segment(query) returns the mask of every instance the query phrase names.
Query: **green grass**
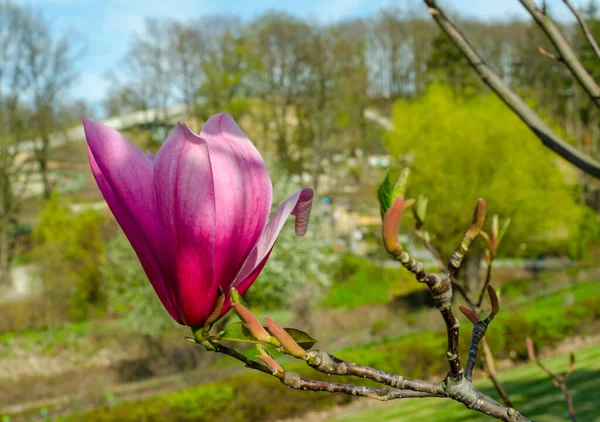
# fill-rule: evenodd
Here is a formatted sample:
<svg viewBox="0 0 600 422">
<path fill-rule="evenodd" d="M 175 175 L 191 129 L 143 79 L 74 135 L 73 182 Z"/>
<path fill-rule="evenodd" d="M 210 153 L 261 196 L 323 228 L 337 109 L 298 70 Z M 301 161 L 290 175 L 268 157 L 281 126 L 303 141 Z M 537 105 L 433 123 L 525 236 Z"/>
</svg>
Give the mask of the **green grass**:
<svg viewBox="0 0 600 422">
<path fill-rule="evenodd" d="M 338 280 L 331 287 L 321 302 L 324 307 L 335 308 L 350 308 L 364 305 L 377 304 L 385 304 L 395 297 L 404 295 L 426 288 L 421 284 L 416 282 L 413 275 L 404 269 L 386 268 L 355 255 L 347 254 L 342 257 L 339 270 L 333 280 Z"/>
<path fill-rule="evenodd" d="M 526 416 L 538 422 L 564 421 L 569 419 L 566 403 L 560 391 L 552 383 L 543 371 L 533 364 L 528 364 L 499 373 L 499 377 L 518 410 Z M 338 422 L 387 421 L 410 421 L 425 420 L 429 422 L 444 421 L 485 421 L 491 419 L 481 414 L 468 410 L 463 405 L 449 400 L 433 399 L 407 399 L 334 420 Z M 572 395 L 579 421 L 600 421 L 600 345 L 595 345 L 580 350 L 575 353 L 577 363 L 576 370 L 569 378 L 567 384 Z M 569 364 L 567 355 L 561 355 L 543 361 L 550 369 L 558 373 L 565 372 Z M 497 398 L 497 394 L 488 380 L 480 380 L 475 383 L 483 392 Z"/>
</svg>

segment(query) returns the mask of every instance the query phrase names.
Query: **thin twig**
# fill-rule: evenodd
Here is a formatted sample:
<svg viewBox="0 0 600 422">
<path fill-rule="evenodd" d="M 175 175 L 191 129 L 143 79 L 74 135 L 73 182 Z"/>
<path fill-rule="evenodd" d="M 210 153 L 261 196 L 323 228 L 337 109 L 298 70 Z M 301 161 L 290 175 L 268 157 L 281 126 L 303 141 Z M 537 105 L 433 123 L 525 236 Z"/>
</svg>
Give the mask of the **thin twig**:
<svg viewBox="0 0 600 422">
<path fill-rule="evenodd" d="M 445 265 L 441 258 L 441 256 L 435 248 L 429 241 L 425 236 L 423 231 L 416 229 L 415 232 L 416 236 L 421 240 L 426 248 L 427 248 L 439 269 L 442 270 L 445 268 Z"/>
<path fill-rule="evenodd" d="M 539 26 L 545 33 L 554 46 L 556 50 L 567 67 L 582 87 L 592 99 L 596 106 L 600 107 L 600 88 L 592 77 L 578 59 L 575 53 L 559 28 L 545 12 L 543 9 L 538 8 L 533 0 L 519 0 L 531 15 Z"/>
<path fill-rule="evenodd" d="M 472 375 L 473 369 L 477 359 L 479 343 L 481 341 L 485 334 L 489 325 L 494 318 L 494 314 L 492 313 L 485 319 L 478 322 L 475 325 L 472 332 L 472 337 L 469 350 L 469 356 L 467 364 L 465 371 L 465 376 L 470 382 L 472 379 Z"/>
<path fill-rule="evenodd" d="M 565 375 L 557 375 L 547 368 L 539 359 L 536 354 L 534 344 L 530 337 L 527 337 L 526 341 L 526 345 L 529 357 L 530 360 L 536 364 L 553 379 L 554 385 L 560 388 L 565 397 L 570 417 L 573 422 L 577 421 L 574 407 L 571 395 L 566 385 L 566 378 L 575 370 L 575 359 L 573 354 L 570 355 L 570 365 L 569 369 Z"/>
<path fill-rule="evenodd" d="M 480 308 L 487 288 L 491 280 L 493 261 L 491 261 L 488 265 L 485 278 L 484 283 L 481 288 L 478 300 L 476 306 L 478 310 Z"/>
<path fill-rule="evenodd" d="M 539 53 L 549 58 L 558 62 L 564 62 L 564 60 L 559 56 L 555 54 L 551 53 L 544 48 L 540 46 L 538 48 Z"/>
<path fill-rule="evenodd" d="M 485 62 L 466 38 L 448 18 L 439 7 L 435 0 L 424 0 L 425 4 L 429 7 L 429 11 L 434 19 L 449 38 L 464 55 L 485 84 L 491 88 L 498 96 L 530 129 L 542 142 L 546 146 L 578 168 L 600 180 L 600 162 L 588 155 L 580 151 L 555 134 L 525 102 L 507 86 L 504 82 Z"/>
<path fill-rule="evenodd" d="M 496 390 L 502 399 L 506 406 L 513 407 L 513 404 L 509 397 L 505 391 L 497 376 L 495 365 L 495 361 L 491 350 L 487 341 L 486 337 L 484 337 L 481 342 L 482 349 L 484 360 L 484 371 L 489 378 L 492 382 Z"/>
<path fill-rule="evenodd" d="M 567 0 L 563 0 L 563 1 L 575 16 L 582 29 L 587 40 L 593 49 L 596 54 L 599 59 L 600 57 L 600 49 L 583 17 L 579 14 L 575 7 Z"/>
</svg>

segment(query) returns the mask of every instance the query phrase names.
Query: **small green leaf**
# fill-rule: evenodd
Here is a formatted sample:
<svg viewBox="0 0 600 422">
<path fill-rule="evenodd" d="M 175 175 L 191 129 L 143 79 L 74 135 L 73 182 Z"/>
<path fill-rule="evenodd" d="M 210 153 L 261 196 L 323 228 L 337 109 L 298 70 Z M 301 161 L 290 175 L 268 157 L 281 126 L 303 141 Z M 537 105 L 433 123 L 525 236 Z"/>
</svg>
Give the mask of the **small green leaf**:
<svg viewBox="0 0 600 422">
<path fill-rule="evenodd" d="M 301 330 L 293 328 L 284 328 L 285 331 L 302 347 L 307 350 L 314 346 L 318 341 L 309 334 Z"/>
<path fill-rule="evenodd" d="M 506 219 L 499 233 L 498 238 L 498 246 L 499 246 L 511 222 L 511 219 L 509 218 L 507 219 Z"/>
<path fill-rule="evenodd" d="M 382 220 L 387 212 L 396 199 L 400 196 L 404 196 L 408 182 L 409 174 L 409 168 L 405 168 L 401 173 L 395 185 L 392 185 L 392 183 L 389 169 L 386 170 L 386 175 L 383 181 L 378 188 L 378 199 L 380 206 L 380 211 Z"/>
<path fill-rule="evenodd" d="M 272 357 L 271 353 L 270 353 L 269 349 L 261 344 L 257 344 L 256 347 L 259 354 L 260 355 L 262 355 Z"/>
<path fill-rule="evenodd" d="M 238 303 L 245 307 L 249 309 L 249 307 L 243 298 L 236 289 L 232 287 L 230 292 L 231 296 L 231 302 L 234 303 Z"/>
<path fill-rule="evenodd" d="M 251 343 L 258 344 L 260 343 L 244 325 L 240 322 L 230 324 L 225 330 L 218 333 L 216 337 L 217 340 L 223 340 L 227 341 Z M 310 349 L 313 345 L 317 343 L 317 340 L 305 332 L 294 328 L 284 328 L 287 333 L 301 346 L 305 349 Z"/>
<path fill-rule="evenodd" d="M 408 167 L 403 169 L 392 191 L 391 196 L 391 202 L 392 204 L 399 195 L 405 196 L 405 194 L 408 183 L 410 171 Z"/>
<path fill-rule="evenodd" d="M 389 169 L 386 170 L 386 175 L 383 181 L 380 185 L 377 192 L 380 208 L 381 218 L 383 219 L 385 216 L 392 203 L 392 193 L 393 189 L 390 177 Z"/>
<path fill-rule="evenodd" d="M 222 340 L 239 342 L 256 343 L 260 343 L 252 334 L 246 327 L 242 322 L 236 322 L 231 324 L 222 331 L 216 335 L 217 340 Z"/>
</svg>

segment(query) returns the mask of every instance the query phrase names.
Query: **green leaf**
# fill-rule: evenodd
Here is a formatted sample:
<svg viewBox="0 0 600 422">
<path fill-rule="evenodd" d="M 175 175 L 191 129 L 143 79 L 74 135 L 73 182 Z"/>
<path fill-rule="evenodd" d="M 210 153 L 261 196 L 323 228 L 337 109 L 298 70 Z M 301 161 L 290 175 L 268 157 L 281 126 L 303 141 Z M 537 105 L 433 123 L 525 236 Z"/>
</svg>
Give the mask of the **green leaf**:
<svg viewBox="0 0 600 422">
<path fill-rule="evenodd" d="M 246 327 L 242 322 L 236 322 L 231 324 L 222 331 L 216 335 L 217 340 L 222 340 L 239 342 L 256 343 L 260 343 L 252 334 Z"/>
<path fill-rule="evenodd" d="M 405 194 L 408 183 L 410 171 L 408 167 L 405 167 L 402 171 L 393 189 L 391 196 L 391 201 L 390 206 L 394 202 L 397 197 L 401 195 L 405 197 Z"/>
<path fill-rule="evenodd" d="M 303 348 L 307 350 L 314 346 L 318 341 L 309 334 L 301 330 L 293 328 L 284 328 L 285 331 Z"/>
<path fill-rule="evenodd" d="M 388 168 L 386 171 L 386 175 L 383 181 L 380 185 L 377 192 L 380 208 L 381 218 L 383 219 L 385 216 L 392 203 L 392 194 L 393 188 L 390 177 L 390 172 Z"/>
<path fill-rule="evenodd" d="M 216 339 L 221 340 L 237 342 L 241 342 L 258 344 L 260 343 L 245 326 L 242 322 L 234 322 L 225 329 L 217 334 Z M 310 349 L 313 345 L 317 343 L 317 340 L 305 332 L 294 328 L 284 328 L 287 333 L 301 346 L 305 349 Z"/>
<path fill-rule="evenodd" d="M 257 344 L 256 347 L 259 354 L 260 355 L 262 355 L 272 357 L 271 353 L 270 353 L 269 349 L 261 344 Z"/>
<path fill-rule="evenodd" d="M 230 292 L 231 296 L 231 302 L 234 303 L 238 303 L 245 307 L 249 309 L 249 307 L 243 298 L 236 289 L 232 287 Z"/>
<path fill-rule="evenodd" d="M 381 217 L 384 218 L 388 210 L 396 199 L 400 196 L 404 196 L 408 182 L 409 174 L 409 168 L 405 168 L 401 173 L 395 185 L 393 187 L 392 185 L 389 168 L 386 171 L 386 175 L 383 181 L 378 188 L 378 199 L 380 206 Z"/>
</svg>

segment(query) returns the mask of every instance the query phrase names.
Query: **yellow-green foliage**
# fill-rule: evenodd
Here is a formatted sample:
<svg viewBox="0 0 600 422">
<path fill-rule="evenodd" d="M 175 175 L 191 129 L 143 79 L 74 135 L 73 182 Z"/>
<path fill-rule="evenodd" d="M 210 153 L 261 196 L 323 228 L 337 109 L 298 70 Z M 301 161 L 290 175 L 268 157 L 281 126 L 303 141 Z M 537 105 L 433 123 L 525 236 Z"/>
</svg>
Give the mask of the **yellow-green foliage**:
<svg viewBox="0 0 600 422">
<path fill-rule="evenodd" d="M 89 305 L 103 305 L 103 294 L 99 269 L 103 261 L 104 243 L 102 232 L 104 221 L 103 213 L 93 210 L 86 210 L 76 213 L 71 210 L 70 205 L 54 193 L 50 200 L 42 205 L 39 216 L 39 221 L 34 230 L 34 243 L 33 260 L 37 263 L 49 302 L 62 302 L 66 296 L 70 298 L 70 317 L 74 319 L 85 319 L 90 309 Z"/>
<path fill-rule="evenodd" d="M 414 100 L 399 100 L 393 108 L 394 130 L 387 134 L 386 142 L 392 155 L 399 156 L 414 153 L 415 157 L 408 189 L 409 196 L 425 195 L 430 199 L 425 229 L 437 237 L 435 241 L 447 255 L 456 245 L 470 221 L 473 208 L 478 197 L 486 198 L 488 214 L 498 213 L 502 219 L 511 217 L 512 221 L 502 248 L 505 253 L 516 255 L 520 244 L 527 244 L 527 252 L 533 254 L 544 252 L 567 252 L 567 241 L 577 236 L 583 211 L 576 203 L 573 189 L 567 182 L 573 179 L 573 170 L 555 154 L 548 150 L 512 112 L 493 95 L 481 95 L 459 98 L 446 86 L 432 85 L 424 97 Z"/>
</svg>

